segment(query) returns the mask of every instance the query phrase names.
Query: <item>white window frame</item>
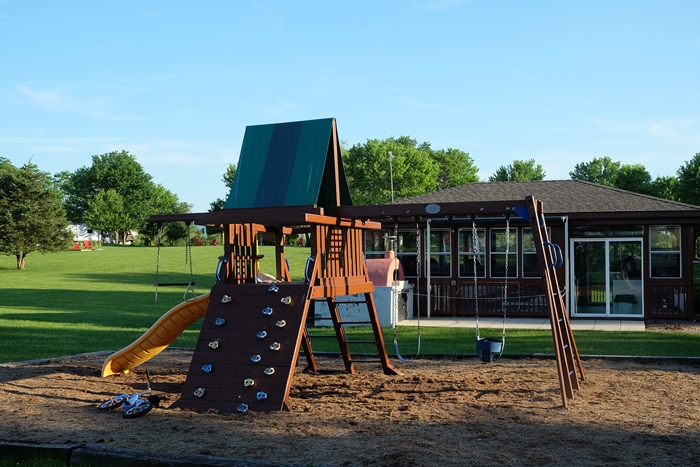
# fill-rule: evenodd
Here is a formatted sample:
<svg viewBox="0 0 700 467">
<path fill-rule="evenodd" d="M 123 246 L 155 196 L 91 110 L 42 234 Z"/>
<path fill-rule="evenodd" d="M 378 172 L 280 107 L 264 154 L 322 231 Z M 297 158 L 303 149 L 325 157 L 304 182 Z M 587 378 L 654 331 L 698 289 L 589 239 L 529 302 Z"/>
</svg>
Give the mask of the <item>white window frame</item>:
<svg viewBox="0 0 700 467">
<path fill-rule="evenodd" d="M 522 266 L 521 277 L 524 279 L 536 279 L 541 278 L 541 270 L 539 275 L 535 276 L 526 276 L 524 268 L 525 268 L 525 259 L 526 255 L 532 255 L 536 257 L 536 250 L 534 246 L 534 236 L 533 239 L 533 251 L 526 251 L 525 246 L 525 231 L 528 230 L 530 231 L 530 235 L 532 235 L 532 227 L 523 227 L 522 230 L 520 240 L 520 244 L 522 259 Z M 551 238 L 551 227 L 547 227 L 547 235 L 550 240 Z"/>
<path fill-rule="evenodd" d="M 650 250 L 649 267 L 650 277 L 654 279 L 678 279 L 682 278 L 683 274 L 682 240 L 682 229 L 680 225 L 675 225 L 653 225 L 649 226 L 649 252 Z M 660 230 L 664 228 L 668 230 L 670 228 L 677 229 L 678 233 L 678 241 L 677 250 L 654 250 L 654 245 L 652 239 L 653 230 Z M 658 256 L 665 255 L 677 255 L 678 257 L 679 270 L 677 276 L 654 276 L 654 255 Z"/>
<path fill-rule="evenodd" d="M 447 251 L 432 251 L 432 239 L 427 237 L 426 248 L 426 253 L 424 263 L 426 268 L 431 267 L 433 257 L 445 257 L 448 265 L 448 275 L 440 274 L 436 274 L 430 271 L 430 277 L 433 278 L 443 279 L 452 277 L 451 249 L 452 231 L 451 229 L 438 228 L 438 229 L 430 229 L 430 236 L 448 233 L 449 237 L 448 241 L 444 243 Z M 438 258 L 438 264 L 441 262 Z M 426 270 L 426 276 L 427 274 L 427 269 Z"/>
<path fill-rule="evenodd" d="M 477 235 L 479 238 L 479 243 L 476 254 L 474 251 L 466 251 L 466 248 L 462 243 L 462 232 L 468 232 L 468 238 L 471 240 L 473 234 L 471 228 L 460 228 L 458 231 L 458 247 L 459 251 L 458 256 L 458 277 L 463 278 L 474 278 L 472 259 L 475 255 L 478 261 L 483 265 L 483 272 L 476 277 L 479 278 L 486 278 L 486 228 L 477 228 Z M 461 261 L 463 257 L 466 264 L 472 265 L 472 267 L 468 267 L 468 274 L 464 275 L 461 272 Z"/>
<path fill-rule="evenodd" d="M 515 263 L 514 267 L 508 267 L 508 278 L 519 278 L 519 254 L 518 247 L 519 243 L 518 238 L 518 228 L 510 227 L 510 238 L 509 240 L 510 246 L 508 258 L 515 257 Z M 494 256 L 498 257 L 502 256 L 505 257 L 505 251 L 494 251 L 495 245 L 492 241 L 492 233 L 500 231 L 505 235 L 505 227 L 501 227 L 497 228 L 489 228 L 489 256 L 490 266 L 493 264 Z M 489 277 L 493 279 L 503 279 L 507 276 L 495 276 L 493 269 L 489 267 Z"/>
</svg>

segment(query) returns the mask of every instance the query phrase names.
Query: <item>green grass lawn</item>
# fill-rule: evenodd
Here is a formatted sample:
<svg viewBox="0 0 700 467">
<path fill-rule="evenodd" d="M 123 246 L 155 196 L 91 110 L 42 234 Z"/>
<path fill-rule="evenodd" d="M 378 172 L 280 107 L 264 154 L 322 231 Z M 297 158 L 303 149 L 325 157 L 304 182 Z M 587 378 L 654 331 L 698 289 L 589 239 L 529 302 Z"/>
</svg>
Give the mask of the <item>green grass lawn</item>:
<svg viewBox="0 0 700 467">
<path fill-rule="evenodd" d="M 157 249 L 152 247 L 106 246 L 100 251 L 70 251 L 54 254 L 31 253 L 27 258 L 26 270 L 17 271 L 14 257 L 0 256 L 0 362 L 54 357 L 94 351 L 120 349 L 134 341 L 168 310 L 183 300 L 184 287 L 160 287 L 158 304 L 154 300 L 154 285 Z M 700 356 L 700 336 L 674 333 L 577 331 L 576 338 L 581 354 L 676 356 Z M 474 329 L 440 328 L 421 328 L 421 354 L 475 354 Z M 553 349 L 551 335 L 548 331 L 530 330 L 508 330 L 505 354 L 552 353 Z M 223 247 L 205 246 L 192 248 L 193 270 L 198 294 L 207 292 L 215 282 L 214 272 Z M 185 264 L 185 247 L 164 247 L 161 253 L 160 281 L 187 282 L 189 278 L 189 265 Z M 304 266 L 309 254 L 309 248 L 288 247 L 286 251 L 294 280 L 302 280 Z M 402 356 L 414 355 L 417 348 L 417 328 L 400 326 L 397 331 Z M 179 347 L 195 347 L 200 324 L 196 323 L 172 345 Z M 262 247 L 261 271 L 274 273 L 274 247 Z M 312 342 L 316 350 L 332 351 L 337 346 L 329 339 L 318 339 Z M 366 329 L 353 328 L 347 332 L 359 341 L 370 332 Z M 386 328 L 385 335 L 389 352 L 393 354 L 393 332 Z M 482 329 L 482 336 L 499 338 L 500 330 Z M 372 352 L 371 346 L 352 348 L 356 352 Z M 311 329 L 312 334 L 329 333 L 329 329 Z"/>
</svg>

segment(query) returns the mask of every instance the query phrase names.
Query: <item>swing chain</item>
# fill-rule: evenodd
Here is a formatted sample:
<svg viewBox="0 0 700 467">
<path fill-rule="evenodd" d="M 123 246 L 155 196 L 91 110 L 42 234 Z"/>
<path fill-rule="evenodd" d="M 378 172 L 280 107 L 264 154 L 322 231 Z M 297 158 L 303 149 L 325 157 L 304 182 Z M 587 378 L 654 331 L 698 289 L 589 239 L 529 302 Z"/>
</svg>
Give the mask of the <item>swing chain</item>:
<svg viewBox="0 0 700 467">
<path fill-rule="evenodd" d="M 191 287 L 194 281 L 193 275 L 192 254 L 190 228 L 191 224 L 187 223 L 187 232 L 186 255 L 186 265 L 189 261 L 190 278 L 189 285 Z"/>
<path fill-rule="evenodd" d="M 508 271 L 510 248 L 510 217 L 508 214 L 506 217 L 506 221 L 505 240 L 506 244 L 505 259 L 503 297 L 502 305 L 503 311 L 503 321 L 502 340 L 501 355 L 505 344 L 505 330 L 507 314 L 508 292 Z"/>
<path fill-rule="evenodd" d="M 478 340 L 480 336 L 479 325 L 479 311 L 478 290 L 477 267 L 477 260 L 479 252 L 479 246 L 478 233 L 475 220 L 475 217 L 472 217 L 472 249 L 474 253 L 473 262 L 473 273 L 474 281 L 473 290 L 475 314 L 475 319 L 476 337 Z"/>
<path fill-rule="evenodd" d="M 157 304 L 158 296 L 159 274 L 160 261 L 161 249 L 161 239 L 163 228 L 162 224 L 158 224 L 157 245 L 157 256 L 156 271 L 156 275 L 154 283 L 155 287 L 155 301 Z"/>
</svg>

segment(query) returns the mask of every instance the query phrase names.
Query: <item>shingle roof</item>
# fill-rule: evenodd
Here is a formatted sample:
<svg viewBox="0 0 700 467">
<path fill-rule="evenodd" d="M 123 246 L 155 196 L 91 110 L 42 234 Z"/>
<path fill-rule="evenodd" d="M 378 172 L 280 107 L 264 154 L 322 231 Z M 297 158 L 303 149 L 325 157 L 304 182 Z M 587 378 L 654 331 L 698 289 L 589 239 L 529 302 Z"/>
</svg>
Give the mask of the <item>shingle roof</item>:
<svg viewBox="0 0 700 467">
<path fill-rule="evenodd" d="M 691 205 L 627 191 L 580 180 L 554 180 L 549 181 L 515 182 L 490 182 L 472 183 L 398 201 L 397 204 L 462 202 L 503 201 L 523 199 L 528 195 L 532 195 L 543 202 L 547 214 L 558 215 L 570 215 L 576 213 L 627 213 L 638 212 L 674 214 L 683 212 L 690 214 L 696 213 L 700 215 L 700 206 Z"/>
</svg>

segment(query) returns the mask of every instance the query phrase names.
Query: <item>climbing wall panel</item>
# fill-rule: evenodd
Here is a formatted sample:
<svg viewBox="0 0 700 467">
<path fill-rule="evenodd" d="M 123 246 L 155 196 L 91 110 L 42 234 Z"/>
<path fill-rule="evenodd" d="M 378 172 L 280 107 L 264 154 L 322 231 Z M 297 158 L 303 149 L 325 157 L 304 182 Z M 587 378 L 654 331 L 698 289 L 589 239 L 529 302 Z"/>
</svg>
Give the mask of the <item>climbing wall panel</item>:
<svg viewBox="0 0 700 467">
<path fill-rule="evenodd" d="M 306 303 L 307 284 L 276 283 L 271 290 L 271 284 L 220 284 L 213 287 L 208 308 L 180 399 L 172 406 L 204 412 L 214 409 L 220 413 L 257 412 L 278 411 L 284 409 L 291 384 L 308 307 Z"/>
</svg>

